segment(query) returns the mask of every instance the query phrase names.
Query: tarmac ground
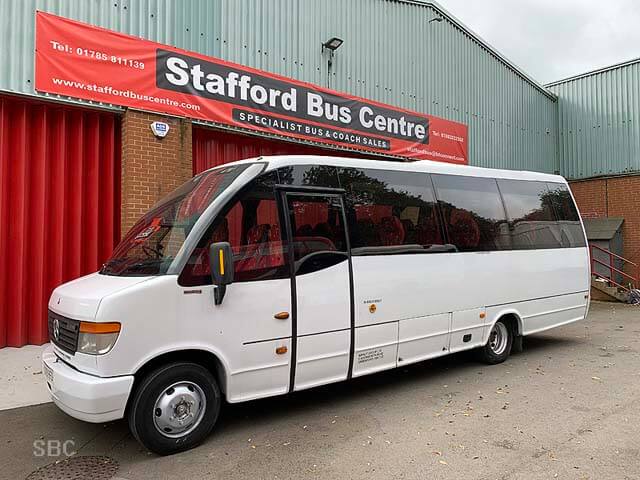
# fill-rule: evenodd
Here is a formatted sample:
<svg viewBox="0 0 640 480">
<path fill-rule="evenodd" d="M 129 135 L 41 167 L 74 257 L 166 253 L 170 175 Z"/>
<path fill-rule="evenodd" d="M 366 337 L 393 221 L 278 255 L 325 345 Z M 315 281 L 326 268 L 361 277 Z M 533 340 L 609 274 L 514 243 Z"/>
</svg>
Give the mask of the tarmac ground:
<svg viewBox="0 0 640 480">
<path fill-rule="evenodd" d="M 512 355 L 505 363 L 491 367 L 478 363 L 468 354 L 454 355 L 355 380 L 280 397 L 223 407 L 221 420 L 208 440 L 196 449 L 166 458 L 146 452 L 130 435 L 124 420 L 103 425 L 86 424 L 68 417 L 51 403 L 0 411 L 0 478 L 23 479 L 40 467 L 60 460 L 59 469 L 86 456 L 107 456 L 102 462 L 113 469 L 117 479 L 291 479 L 528 479 L 640 479 L 640 308 L 619 304 L 593 303 L 587 320 L 526 338 L 524 352 Z M 45 478 L 43 470 L 31 478 Z"/>
</svg>

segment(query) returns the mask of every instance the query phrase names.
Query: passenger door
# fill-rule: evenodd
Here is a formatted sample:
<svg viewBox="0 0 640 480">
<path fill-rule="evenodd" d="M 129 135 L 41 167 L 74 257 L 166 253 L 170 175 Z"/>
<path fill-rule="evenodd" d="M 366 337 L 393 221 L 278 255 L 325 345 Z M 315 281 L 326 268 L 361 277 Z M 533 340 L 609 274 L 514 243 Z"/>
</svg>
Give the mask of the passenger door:
<svg viewBox="0 0 640 480">
<path fill-rule="evenodd" d="M 285 218 L 292 278 L 293 330 L 291 380 L 292 389 L 299 390 L 346 379 L 349 375 L 352 346 L 352 298 L 351 263 L 342 194 L 314 189 L 288 189 L 281 192 L 281 203 Z"/>
</svg>

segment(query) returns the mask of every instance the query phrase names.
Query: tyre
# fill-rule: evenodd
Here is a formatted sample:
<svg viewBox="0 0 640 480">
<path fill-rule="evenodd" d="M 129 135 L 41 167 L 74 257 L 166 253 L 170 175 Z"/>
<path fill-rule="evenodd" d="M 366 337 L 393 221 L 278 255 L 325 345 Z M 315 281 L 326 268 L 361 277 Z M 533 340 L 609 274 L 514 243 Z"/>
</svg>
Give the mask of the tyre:
<svg viewBox="0 0 640 480">
<path fill-rule="evenodd" d="M 151 372 L 144 377 L 136 390 L 128 410 L 128 423 L 133 436 L 147 449 L 160 455 L 167 455 L 195 447 L 207 437 L 217 421 L 221 404 L 220 390 L 215 378 L 209 370 L 195 363 L 180 362 L 165 365 Z"/>
<path fill-rule="evenodd" d="M 488 364 L 496 364 L 504 362 L 510 354 L 514 339 L 512 330 L 509 325 L 503 320 L 498 320 L 491 329 L 488 340 L 486 345 L 478 350 L 480 360 Z"/>
</svg>

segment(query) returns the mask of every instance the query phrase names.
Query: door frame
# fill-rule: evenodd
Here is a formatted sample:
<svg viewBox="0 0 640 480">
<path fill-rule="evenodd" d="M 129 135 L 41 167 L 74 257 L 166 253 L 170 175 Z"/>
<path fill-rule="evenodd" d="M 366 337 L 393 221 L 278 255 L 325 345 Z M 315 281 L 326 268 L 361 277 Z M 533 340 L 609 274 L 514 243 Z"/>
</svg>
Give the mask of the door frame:
<svg viewBox="0 0 640 480">
<path fill-rule="evenodd" d="M 346 190 L 339 188 L 307 186 L 298 186 L 278 184 L 275 187 L 279 218 L 283 235 L 286 240 L 291 286 L 291 341 L 290 364 L 289 393 L 294 392 L 297 361 L 297 294 L 294 253 L 291 243 L 293 235 L 290 216 L 288 210 L 288 198 L 292 196 L 304 196 L 337 197 L 340 201 L 347 253 L 350 293 L 350 316 L 349 354 L 347 380 L 352 379 L 355 349 L 355 300 L 351 249 L 345 197 Z"/>
</svg>

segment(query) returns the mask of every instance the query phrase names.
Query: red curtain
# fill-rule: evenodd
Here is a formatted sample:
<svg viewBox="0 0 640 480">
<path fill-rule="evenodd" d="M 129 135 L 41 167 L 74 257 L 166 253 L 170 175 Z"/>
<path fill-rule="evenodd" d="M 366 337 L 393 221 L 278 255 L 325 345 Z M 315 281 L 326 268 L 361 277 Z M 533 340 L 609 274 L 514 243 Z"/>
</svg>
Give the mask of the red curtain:
<svg viewBox="0 0 640 480">
<path fill-rule="evenodd" d="M 120 122 L 114 114 L 22 100 L 10 97 L 0 97 L 0 347 L 45 343 L 48 339 L 46 316 L 48 299 L 53 289 L 60 284 L 96 270 L 110 254 L 120 237 Z"/>
<path fill-rule="evenodd" d="M 256 157 L 263 155 L 284 155 L 288 154 L 309 155 L 345 156 L 351 157 L 367 158 L 366 154 L 360 154 L 352 152 L 344 152 L 315 146 L 276 140 L 254 136 L 238 134 L 204 128 L 193 128 L 193 171 L 194 175 L 213 167 L 234 161 Z"/>
</svg>

